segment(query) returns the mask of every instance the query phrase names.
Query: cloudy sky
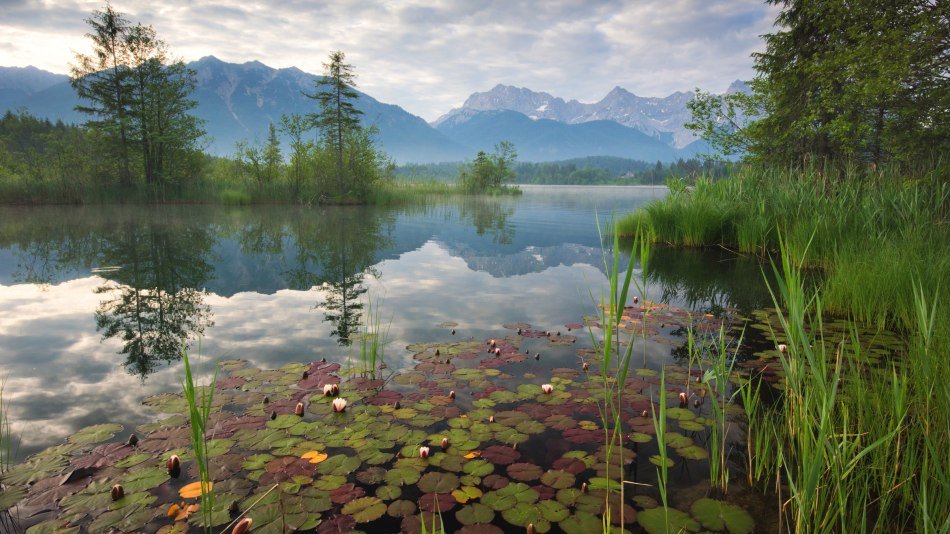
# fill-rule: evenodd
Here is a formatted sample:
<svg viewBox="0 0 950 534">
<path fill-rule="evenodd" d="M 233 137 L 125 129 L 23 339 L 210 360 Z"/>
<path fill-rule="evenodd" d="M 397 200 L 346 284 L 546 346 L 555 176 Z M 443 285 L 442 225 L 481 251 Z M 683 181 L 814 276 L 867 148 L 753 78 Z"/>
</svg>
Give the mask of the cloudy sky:
<svg viewBox="0 0 950 534">
<path fill-rule="evenodd" d="M 735 79 L 748 79 L 753 73 L 750 54 L 763 48 L 759 35 L 770 32 L 777 11 L 760 0 L 557 0 L 533 1 L 503 0 L 364 0 L 253 2 L 242 0 L 191 1 L 187 0 L 115 0 L 112 5 L 132 20 L 153 25 L 175 54 L 189 62 L 209 54 L 230 62 L 258 60 L 272 67 L 295 67 L 318 74 L 330 50 L 343 50 L 356 69 L 360 89 L 383 102 L 394 103 L 430 121 L 463 102 L 471 92 L 484 91 L 501 82 L 584 102 L 597 101 L 618 84 L 637 95 L 659 96 L 696 87 L 721 92 Z M 105 3 L 76 0 L 0 0 L 0 66 L 33 66 L 65 74 L 75 52 L 89 52 L 84 19 Z"/>
</svg>

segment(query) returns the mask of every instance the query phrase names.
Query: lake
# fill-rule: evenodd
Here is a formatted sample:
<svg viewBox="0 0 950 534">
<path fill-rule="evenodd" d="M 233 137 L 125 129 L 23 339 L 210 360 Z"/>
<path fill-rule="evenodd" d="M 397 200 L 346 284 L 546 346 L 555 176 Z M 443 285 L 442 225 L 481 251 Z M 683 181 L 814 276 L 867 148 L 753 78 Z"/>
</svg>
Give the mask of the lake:
<svg viewBox="0 0 950 534">
<path fill-rule="evenodd" d="M 412 369 L 420 359 L 405 347 L 422 342 L 478 341 L 513 335 L 513 326 L 575 338 L 566 347 L 527 338 L 519 348 L 542 358 L 513 363 L 504 372 L 528 382 L 545 379 L 554 368 L 578 368 L 578 349 L 591 346 L 586 331 L 576 328 L 598 315 L 598 303 L 608 283 L 598 225 L 665 195 L 665 188 L 629 187 L 525 186 L 521 197 L 449 199 L 398 207 L 332 207 L 262 206 L 229 208 L 203 205 L 0 208 L 0 376 L 6 380 L 2 398 L 20 440 L 19 459 L 57 443 L 83 427 L 109 421 L 131 429 L 157 417 L 143 398 L 181 390 L 181 347 L 186 344 L 203 377 L 210 373 L 210 361 L 241 359 L 257 369 L 277 369 L 291 362 L 327 361 L 341 364 L 344 371 L 358 363 L 361 331 L 377 325 L 385 337 L 385 366 L 392 371 Z M 655 248 L 640 298 L 720 318 L 728 311 L 760 308 L 770 303 L 758 262 L 726 252 Z M 645 341 L 637 348 L 638 366 L 655 369 L 675 361 L 675 348 L 684 331 L 671 323 L 659 329 L 666 341 Z"/>
</svg>

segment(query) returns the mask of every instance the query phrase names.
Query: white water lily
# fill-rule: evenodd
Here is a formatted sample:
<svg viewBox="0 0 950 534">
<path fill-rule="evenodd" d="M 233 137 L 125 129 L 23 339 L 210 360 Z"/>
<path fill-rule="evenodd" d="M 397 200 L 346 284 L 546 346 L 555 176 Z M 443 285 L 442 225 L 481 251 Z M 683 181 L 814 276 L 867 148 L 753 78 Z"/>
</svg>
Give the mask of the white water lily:
<svg viewBox="0 0 950 534">
<path fill-rule="evenodd" d="M 341 412 L 345 410 L 347 403 L 346 399 L 340 398 L 335 398 L 332 404 L 333 410 L 336 412 Z"/>
</svg>

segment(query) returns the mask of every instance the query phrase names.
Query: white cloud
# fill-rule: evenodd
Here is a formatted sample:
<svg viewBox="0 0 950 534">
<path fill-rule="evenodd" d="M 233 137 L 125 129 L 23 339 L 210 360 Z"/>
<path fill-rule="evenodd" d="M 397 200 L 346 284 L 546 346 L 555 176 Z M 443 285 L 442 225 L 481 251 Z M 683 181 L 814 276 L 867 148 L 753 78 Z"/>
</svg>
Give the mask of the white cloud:
<svg viewBox="0 0 950 534">
<path fill-rule="evenodd" d="M 763 47 L 759 35 L 769 31 L 778 9 L 757 0 L 669 0 L 594 2 L 567 0 L 523 3 L 413 0 L 395 3 L 379 1 L 251 3 L 229 0 L 210 2 L 122 0 L 112 4 L 131 19 L 153 25 L 175 53 L 190 61 L 209 54 L 236 63 L 255 59 L 274 67 L 294 66 L 318 74 L 329 51 L 342 49 L 356 68 L 361 89 L 380 100 L 399 105 L 430 120 L 463 102 L 468 95 L 504 82 L 583 101 L 596 101 L 617 84 L 640 95 L 659 96 L 698 86 L 719 92 L 736 79 L 753 75 L 751 53 Z M 57 0 L 41 3 L 10 3 L 0 27 L 0 65 L 33 65 L 56 72 L 66 72 L 73 50 L 84 51 L 82 18 L 103 5 L 96 2 Z"/>
</svg>

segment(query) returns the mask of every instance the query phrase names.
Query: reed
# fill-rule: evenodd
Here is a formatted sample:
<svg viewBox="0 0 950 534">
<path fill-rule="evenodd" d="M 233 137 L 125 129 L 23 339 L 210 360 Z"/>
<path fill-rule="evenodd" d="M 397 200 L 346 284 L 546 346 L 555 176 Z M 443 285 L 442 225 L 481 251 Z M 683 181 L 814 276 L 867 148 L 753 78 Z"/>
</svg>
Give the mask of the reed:
<svg viewBox="0 0 950 534">
<path fill-rule="evenodd" d="M 802 267 L 820 269 L 825 277 L 824 310 L 911 330 L 914 305 L 908 290 L 916 280 L 928 287 L 946 287 L 950 282 L 950 227 L 947 223 L 947 210 L 950 205 L 950 184 L 947 164 L 939 162 L 915 169 L 890 168 L 874 173 L 848 168 L 833 176 L 825 169 L 790 170 L 744 164 L 728 178 L 715 182 L 700 178 L 691 188 L 680 182 L 671 182 L 668 195 L 617 221 L 614 231 L 627 236 L 638 230 L 653 242 L 674 245 L 721 247 L 765 257 L 780 253 L 779 231 L 781 227 L 783 245 Z M 950 315 L 944 310 L 943 320 L 950 323 Z"/>
<path fill-rule="evenodd" d="M 634 349 L 633 336 L 626 343 L 622 343 L 621 326 L 623 314 L 632 284 L 643 289 L 633 276 L 635 263 L 639 259 L 642 274 L 647 272 L 650 250 L 650 243 L 636 235 L 633 240 L 628 264 L 624 270 L 620 268 L 621 252 L 620 237 L 614 232 L 610 258 L 605 251 L 603 259 L 608 274 L 608 293 L 600 299 L 601 326 L 603 334 L 601 341 L 597 339 L 591 327 L 589 332 L 593 346 L 598 348 L 599 374 L 596 378 L 603 389 L 603 401 L 596 404 L 604 431 L 605 452 L 607 464 L 605 478 L 608 482 L 606 487 L 603 526 L 605 532 L 610 531 L 611 511 L 610 493 L 615 489 L 611 481 L 611 468 L 615 450 L 619 451 L 620 481 L 618 485 L 621 503 L 625 502 L 625 489 L 623 467 L 623 427 L 622 398 Z M 624 512 L 621 504 L 619 516 L 623 525 Z"/>
<path fill-rule="evenodd" d="M 194 452 L 196 464 L 198 470 L 201 493 L 201 503 L 200 510 L 202 515 L 205 532 L 211 532 L 212 516 L 214 509 L 214 491 L 209 468 L 209 454 L 207 433 L 218 371 L 217 365 L 211 381 L 207 386 L 200 387 L 193 374 L 187 350 L 183 350 L 183 359 L 185 375 L 182 381 L 182 390 L 188 405 L 192 447 Z"/>
<path fill-rule="evenodd" d="M 653 401 L 651 394 L 652 405 L 651 414 L 655 430 L 658 450 L 657 484 L 667 523 L 669 526 L 668 479 L 668 453 L 665 439 L 667 428 L 667 410 L 666 387 L 665 370 L 661 370 L 660 390 L 657 401 Z M 657 404 L 659 404 L 659 413 L 657 414 Z"/>
<path fill-rule="evenodd" d="M 14 440 L 9 414 L 9 403 L 5 402 L 3 394 L 5 383 L 5 379 L 0 380 L 0 476 L 12 465 L 15 454 Z"/>
</svg>

